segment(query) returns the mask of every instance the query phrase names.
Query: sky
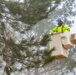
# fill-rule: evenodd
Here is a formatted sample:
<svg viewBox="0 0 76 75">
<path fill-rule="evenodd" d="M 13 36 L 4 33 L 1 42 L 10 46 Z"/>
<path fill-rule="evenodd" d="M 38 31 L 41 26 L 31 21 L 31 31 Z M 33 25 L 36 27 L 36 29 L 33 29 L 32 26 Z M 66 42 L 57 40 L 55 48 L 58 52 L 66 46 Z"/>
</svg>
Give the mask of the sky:
<svg viewBox="0 0 76 75">
<path fill-rule="evenodd" d="M 76 16 L 71 17 L 71 19 L 75 21 L 74 22 L 72 25 L 73 25 L 71 28 L 71 33 L 76 33 Z"/>
<path fill-rule="evenodd" d="M 25 0 L 13 0 L 11 1 L 16 1 L 23 2 Z M 11 0 L 7 0 L 5 1 L 9 1 Z"/>
<path fill-rule="evenodd" d="M 73 27 L 72 25 L 71 29 L 71 33 L 76 33 L 76 15 L 74 16 L 73 16 L 69 19 L 72 20 L 74 21 Z M 74 12 L 76 12 L 76 8 L 75 7 L 71 10 Z M 76 0 L 75 0 L 75 4 L 76 4 Z"/>
</svg>

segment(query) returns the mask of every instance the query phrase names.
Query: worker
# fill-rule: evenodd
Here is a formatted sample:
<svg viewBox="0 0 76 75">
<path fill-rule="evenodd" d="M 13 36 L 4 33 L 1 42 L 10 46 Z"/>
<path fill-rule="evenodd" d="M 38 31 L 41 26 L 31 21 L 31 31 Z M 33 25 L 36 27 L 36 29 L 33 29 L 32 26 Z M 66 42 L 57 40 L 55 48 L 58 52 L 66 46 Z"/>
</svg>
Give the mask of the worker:
<svg viewBox="0 0 76 75">
<path fill-rule="evenodd" d="M 56 20 L 58 24 L 58 26 L 54 27 L 52 30 L 51 34 L 57 33 L 70 32 L 70 27 L 64 24 L 62 20 L 60 18 Z"/>
</svg>

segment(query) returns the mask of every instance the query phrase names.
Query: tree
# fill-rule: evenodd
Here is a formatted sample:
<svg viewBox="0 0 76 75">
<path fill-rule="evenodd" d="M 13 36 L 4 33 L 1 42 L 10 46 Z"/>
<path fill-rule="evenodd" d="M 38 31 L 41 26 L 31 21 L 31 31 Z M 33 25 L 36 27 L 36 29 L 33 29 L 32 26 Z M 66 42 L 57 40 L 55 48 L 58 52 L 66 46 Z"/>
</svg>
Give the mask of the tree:
<svg viewBox="0 0 76 75">
<path fill-rule="evenodd" d="M 14 15 L 17 16 L 17 15 L 21 17 L 18 17 L 18 20 L 21 20 L 23 22 L 28 24 L 36 24 L 39 21 L 43 19 L 48 18 L 48 14 L 53 11 L 58 5 L 60 3 L 60 0 L 53 1 L 53 0 L 47 0 L 47 1 L 46 0 L 30 0 L 28 1 L 28 0 L 24 0 L 24 3 L 19 3 L 19 2 L 11 2 L 10 0 L 9 2 L 6 2 L 6 5 L 9 8 L 10 12 L 12 12 Z M 48 10 L 48 7 L 49 7 L 49 10 Z M 13 6 L 15 6 L 13 7 Z M 54 5 L 54 6 L 53 6 Z M 17 18 L 16 19 L 17 19 Z"/>
<path fill-rule="evenodd" d="M 60 0 L 28 0 L 24 0 L 24 3 L 20 3 L 19 0 L 17 1 L 19 2 L 11 2 L 11 0 L 7 1 L 0 0 L 0 23 L 1 21 L 0 28 L 0 32 L 1 44 L 0 42 L 1 49 L 0 53 L 3 57 L 3 59 L 6 63 L 6 67 L 5 65 L 4 70 L 5 68 L 4 72 L 5 72 L 9 75 L 12 73 L 14 73 L 14 75 L 16 75 L 17 71 L 19 73 L 24 72 L 23 70 L 27 69 L 26 68 L 30 71 L 30 68 L 38 68 L 43 67 L 54 60 L 54 58 L 50 57 L 50 53 L 52 53 L 48 51 L 47 46 L 46 47 L 48 40 L 49 42 L 48 35 L 46 34 L 49 29 L 49 28 L 51 29 L 54 24 L 50 27 L 49 24 L 47 21 L 47 20 L 51 19 L 51 21 L 60 16 L 63 15 L 65 19 L 65 15 L 67 18 L 69 15 L 73 15 L 73 12 L 71 11 L 71 6 L 69 6 L 75 1 L 70 0 L 66 1 Z M 65 2 L 64 8 L 65 13 L 61 10 L 63 9 L 58 9 L 57 6 L 58 6 L 60 2 Z M 18 65 L 19 67 L 19 63 L 21 67 L 20 68 L 15 67 Z M 66 66 L 65 65 L 63 61 L 62 64 L 63 66 L 60 67 Z M 54 67 L 50 69 L 52 69 L 56 66 L 57 66 L 57 62 L 56 65 L 53 65 Z M 68 22 L 71 24 L 71 22 L 66 20 Z M 67 7 L 67 11 L 65 11 L 66 9 Z M 68 60 L 65 61 L 69 62 Z M 51 49 L 54 50 L 54 49 L 55 48 Z M 27 73 L 30 74 L 30 72 Z M 70 11 L 72 12 L 71 14 Z M 55 75 L 57 74 L 52 74 Z M 70 2 L 70 5 L 69 4 Z M 37 72 L 37 69 L 36 70 Z"/>
<path fill-rule="evenodd" d="M 1 14 L 0 18 L 0 22 L 1 22 L 0 26 L 0 30 L 1 44 L 2 51 L 0 52 L 3 57 L 3 59 L 6 63 L 5 69 L 4 72 L 6 72 L 7 75 L 9 75 L 13 72 L 18 71 L 16 70 L 20 71 L 24 69 L 24 67 L 28 69 L 33 68 L 37 68 L 42 67 L 49 63 L 50 61 L 51 63 L 54 59 L 54 58 L 50 56 L 52 50 L 54 50 L 54 48 L 50 51 L 46 48 L 45 48 L 47 44 L 47 43 L 49 40 L 48 35 L 45 34 L 45 36 L 41 38 L 39 42 L 38 39 L 35 38 L 35 36 L 31 36 L 28 40 L 28 36 L 30 35 L 25 34 L 25 32 L 29 32 L 33 26 L 34 24 L 35 26 L 37 22 L 43 19 L 48 18 L 48 14 L 54 10 L 60 2 L 60 0 L 52 1 L 53 0 L 49 1 L 51 0 L 46 1 L 38 0 L 34 1 L 36 0 L 28 0 L 30 1 L 25 0 L 24 3 L 10 1 L 1 1 L 0 16 Z M 23 65 L 19 70 L 14 67 L 14 66 L 16 62 L 17 62 Z M 23 36 L 21 40 L 19 39 L 21 38 L 20 35 L 27 35 L 27 39 L 23 39 Z M 39 48 L 43 47 L 44 49 L 42 50 Z M 55 4 L 53 7 L 52 4 Z M 48 7 L 50 8 L 48 11 Z M 32 48 L 35 47 L 34 49 Z M 16 33 L 17 31 L 17 35 Z M 18 35 L 19 33 L 19 37 Z"/>
</svg>

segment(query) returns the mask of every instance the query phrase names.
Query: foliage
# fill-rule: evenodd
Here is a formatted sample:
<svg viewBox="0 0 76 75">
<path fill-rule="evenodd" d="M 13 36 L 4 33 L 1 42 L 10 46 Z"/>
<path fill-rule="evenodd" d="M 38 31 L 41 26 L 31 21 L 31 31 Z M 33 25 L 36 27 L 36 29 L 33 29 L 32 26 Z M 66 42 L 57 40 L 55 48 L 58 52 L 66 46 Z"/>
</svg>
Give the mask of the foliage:
<svg viewBox="0 0 76 75">
<path fill-rule="evenodd" d="M 16 2 L 14 2 L 10 0 L 6 2 L 5 0 L 0 0 L 0 23 L 1 21 L 0 28 L 0 48 L 3 50 L 0 50 L 0 54 L 3 55 L 3 60 L 6 62 L 5 71 L 7 74 L 8 75 L 12 72 L 23 70 L 26 68 L 30 69 L 31 68 L 38 68 L 43 67 L 54 60 L 53 56 L 52 58 L 51 56 L 51 52 L 56 49 L 54 48 L 53 47 L 50 51 L 49 49 L 48 51 L 47 44 L 50 39 L 49 40 L 49 35 L 45 33 L 44 34 L 40 33 L 40 36 L 41 34 L 43 36 L 38 39 L 37 37 L 39 37 L 37 33 L 35 32 L 34 28 L 33 24 L 34 25 L 37 25 L 38 22 L 44 19 L 48 19 L 49 16 L 50 18 L 51 19 L 56 18 L 53 16 L 60 16 L 60 13 L 61 13 L 59 9 L 58 8 L 56 12 L 55 13 L 54 11 L 54 15 L 48 16 L 52 13 L 59 4 L 62 1 L 60 0 L 24 0 L 24 3 Z M 17 62 L 23 65 L 20 69 L 15 68 L 14 66 L 16 62 Z M 17 44 L 15 40 L 17 40 L 17 41 L 23 37 L 22 35 L 25 35 L 26 38 L 27 36 L 27 39 L 23 39 L 18 43 Z M 21 34 L 20 37 L 18 35 L 17 38 L 15 32 L 19 32 L 17 33 Z M 49 26 L 46 26 L 46 29 L 47 30 L 50 28 L 47 28 Z M 39 48 L 43 47 L 44 49 L 42 50 Z M 67 10 L 68 14 L 69 12 L 70 11 L 72 10 Z M 66 13 L 63 12 L 63 13 L 66 17 Z M 29 38 L 29 34 L 31 34 L 30 39 Z M 11 31 L 11 28 L 13 28 L 13 31 Z M 39 26 L 39 30 L 41 29 L 42 30 Z M 32 33 L 30 32 L 34 31 L 33 33 Z M 34 37 L 33 34 L 34 33 L 35 33 Z M 58 11 L 60 12 L 57 13 L 57 11 Z M 7 11 L 8 8 L 9 11 Z M 69 68 L 69 67 L 70 66 L 66 67 Z M 6 7 L 7 9 L 5 9 Z M 59 15 L 57 15 L 58 13 Z M 7 27 L 8 25 L 8 29 Z M 39 33 L 39 31 L 37 32 Z M 70 9 L 70 6 L 69 7 Z"/>
<path fill-rule="evenodd" d="M 14 15 L 18 15 L 21 17 L 17 19 L 20 20 L 25 23 L 30 24 L 35 24 L 39 21 L 43 19 L 48 18 L 48 14 L 54 10 L 60 2 L 60 0 L 54 0 L 56 1 L 52 0 L 46 0 L 48 1 L 44 0 L 45 1 L 41 0 L 28 0 L 30 1 L 24 0 L 24 3 L 14 2 L 8 1 L 10 2 L 6 2 L 6 6 L 9 8 L 10 12 L 14 14 Z M 52 4 L 54 1 L 54 6 L 52 6 Z M 49 6 L 50 10 L 48 12 L 48 8 Z"/>
<path fill-rule="evenodd" d="M 52 57 L 51 57 L 50 53 L 51 55 L 52 50 L 54 50 L 54 48 L 51 50 L 50 51 L 47 49 L 42 50 L 34 51 L 29 50 L 29 47 L 34 45 L 38 46 L 39 44 L 40 46 L 39 42 L 35 42 L 37 43 L 35 45 L 33 42 L 33 45 L 31 42 L 34 40 L 26 41 L 27 40 L 21 42 L 23 43 L 20 44 L 15 44 L 13 40 L 11 38 L 8 40 L 4 39 L 4 41 L 5 45 L 6 45 L 4 49 L 3 50 L 4 60 L 5 60 L 8 65 L 9 63 L 9 66 L 13 65 L 15 62 L 19 62 L 23 64 L 25 64 L 26 68 L 38 67 L 42 67 L 45 63 L 46 64 L 50 62 L 53 62 L 51 61 L 55 59 Z M 8 49 L 6 52 L 6 46 L 7 48 Z M 36 45 L 37 44 L 38 43 L 38 45 Z M 27 60 L 27 64 L 26 62 Z M 41 64 L 42 66 L 40 66 Z"/>
<path fill-rule="evenodd" d="M 46 47 L 47 44 L 49 40 L 49 36 L 48 35 L 44 35 L 44 37 L 39 41 L 34 37 L 36 36 L 31 36 L 31 38 L 29 39 L 22 39 L 20 43 L 16 43 L 15 39 L 16 40 L 18 41 L 21 38 L 17 39 L 18 35 L 17 38 L 15 34 L 16 31 L 21 34 L 25 34 L 27 36 L 25 33 L 25 32 L 29 32 L 33 27 L 33 25 L 36 25 L 36 23 L 44 19 L 48 18 L 49 13 L 53 11 L 58 5 L 60 2 L 60 0 L 54 0 L 56 1 L 52 0 L 24 0 L 24 3 L 11 1 L 0 0 L 0 23 L 1 21 L 0 28 L 0 46 L 2 50 L 0 52 L 1 55 L 3 55 L 3 59 L 6 63 L 6 65 L 4 71 L 8 75 L 10 75 L 12 71 L 13 72 L 17 71 L 22 70 L 25 68 L 39 68 L 44 66 L 53 61 L 54 59 L 55 58 L 51 57 L 51 53 L 54 48 L 51 50 L 48 50 L 48 48 L 44 48 L 43 50 L 40 50 L 40 47 Z M 15 68 L 14 66 L 16 63 L 17 62 L 23 65 L 25 65 L 20 68 L 20 69 Z M 35 47 L 35 49 L 31 48 L 34 47 Z M 54 4 L 54 6 L 51 5 Z M 50 8 L 49 10 L 47 9 Z M 13 33 L 12 31 L 13 29 Z"/>
</svg>

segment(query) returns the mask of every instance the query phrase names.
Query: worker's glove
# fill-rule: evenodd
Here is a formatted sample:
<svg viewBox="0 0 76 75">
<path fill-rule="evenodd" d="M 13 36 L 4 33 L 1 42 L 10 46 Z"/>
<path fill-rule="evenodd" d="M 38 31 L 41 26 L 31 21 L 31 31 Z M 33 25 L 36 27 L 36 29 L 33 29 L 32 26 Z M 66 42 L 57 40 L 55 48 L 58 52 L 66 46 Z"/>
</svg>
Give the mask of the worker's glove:
<svg viewBox="0 0 76 75">
<path fill-rule="evenodd" d="M 54 35 L 54 33 L 51 33 L 51 35 Z"/>
</svg>

